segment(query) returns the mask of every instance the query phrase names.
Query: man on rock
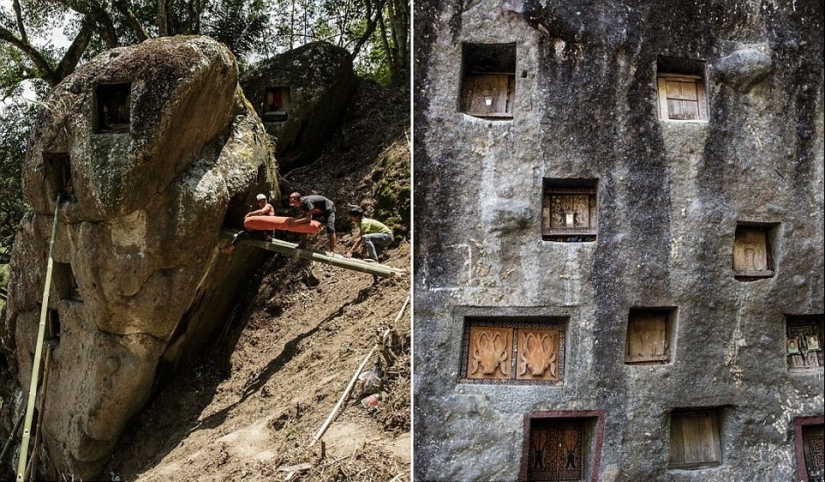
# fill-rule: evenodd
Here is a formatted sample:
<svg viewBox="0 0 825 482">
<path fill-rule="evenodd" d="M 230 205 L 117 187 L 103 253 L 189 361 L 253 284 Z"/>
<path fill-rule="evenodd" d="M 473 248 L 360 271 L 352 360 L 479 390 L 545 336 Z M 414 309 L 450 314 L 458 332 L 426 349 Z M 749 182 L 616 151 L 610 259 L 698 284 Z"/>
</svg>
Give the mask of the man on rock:
<svg viewBox="0 0 825 482">
<path fill-rule="evenodd" d="M 261 193 L 256 198 L 258 209 L 250 212 L 245 215 L 245 219 L 252 216 L 273 216 L 275 213 L 274 207 L 269 203 L 268 204 L 266 195 Z M 234 236 L 230 245 L 220 249 L 221 252 L 225 254 L 231 254 L 234 250 L 237 243 L 240 239 L 249 236 L 251 232 L 244 230 L 242 230 Z M 269 232 L 261 231 L 257 231 L 258 235 L 263 239 L 268 241 L 272 238 Z"/>
</svg>

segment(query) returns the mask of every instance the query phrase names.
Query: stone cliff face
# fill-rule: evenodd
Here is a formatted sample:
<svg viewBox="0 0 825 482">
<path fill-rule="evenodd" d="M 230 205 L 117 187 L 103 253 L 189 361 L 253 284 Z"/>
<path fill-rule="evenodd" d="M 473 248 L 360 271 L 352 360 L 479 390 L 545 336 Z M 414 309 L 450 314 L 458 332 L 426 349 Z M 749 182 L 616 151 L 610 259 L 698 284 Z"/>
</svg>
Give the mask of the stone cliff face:
<svg viewBox="0 0 825 482">
<path fill-rule="evenodd" d="M 51 92 L 34 126 L 24 171 L 24 193 L 33 210 L 24 221 L 14 247 L 7 312 L 1 339 L 7 348 L 15 347 L 21 386 L 29 386 L 56 196 L 61 195 L 49 309 L 50 331 L 58 341 L 53 353 L 44 414 L 44 442 L 52 463 L 48 474 L 71 474 L 85 480 L 97 476 L 128 421 L 146 402 L 159 378 L 202 347 L 226 322 L 233 297 L 255 267 L 255 253 L 241 250 L 239 256 L 218 263 L 219 229 L 235 225 L 258 192 L 278 192 L 275 182 L 277 167 L 263 127 L 239 88 L 236 60 L 224 46 L 202 36 L 152 40 L 100 54 L 67 78 Z"/>
<path fill-rule="evenodd" d="M 287 170 L 291 167 L 305 164 L 315 159 L 329 137 L 341 124 L 354 89 L 356 78 L 352 65 L 352 60 L 348 51 L 325 42 L 313 42 L 260 62 L 244 74 L 240 81 L 244 91 L 262 120 L 267 131 L 274 139 L 276 156 L 281 166 Z"/>
<path fill-rule="evenodd" d="M 809 349 L 804 362 L 785 348 L 800 326 L 823 339 L 823 6 L 821 2 L 583 2 L 481 1 L 416 2 L 415 250 L 415 470 L 421 480 L 508 480 L 536 477 L 553 470 L 558 480 L 642 481 L 798 480 L 795 426 L 823 413 L 821 350 Z M 700 462 L 675 452 L 689 409 L 716 426 Z M 546 444 L 566 434 L 574 441 L 561 456 Z M 693 89 L 676 94 L 674 85 Z"/>
</svg>

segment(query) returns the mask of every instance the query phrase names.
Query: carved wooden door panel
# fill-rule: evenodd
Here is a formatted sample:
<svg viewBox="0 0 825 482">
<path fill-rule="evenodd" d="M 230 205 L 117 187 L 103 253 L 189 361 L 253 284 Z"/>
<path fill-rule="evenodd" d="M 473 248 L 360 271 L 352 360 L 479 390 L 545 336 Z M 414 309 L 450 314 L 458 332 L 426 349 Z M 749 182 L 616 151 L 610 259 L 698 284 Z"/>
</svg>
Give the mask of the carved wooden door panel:
<svg viewBox="0 0 825 482">
<path fill-rule="evenodd" d="M 583 479 L 584 475 L 583 446 L 585 441 L 584 437 L 583 422 L 578 419 L 564 420 L 555 419 L 535 423 L 531 430 L 530 438 L 528 480 L 535 481 L 578 481 Z"/>
<path fill-rule="evenodd" d="M 803 430 L 803 450 L 807 474 L 808 478 L 808 482 L 825 482 L 825 429 L 821 426 Z"/>
<path fill-rule="evenodd" d="M 472 326 L 470 330 L 470 335 L 468 351 L 467 377 L 477 379 L 509 379 L 512 354 L 512 338 L 513 332 L 512 328 L 508 328 L 488 326 Z"/>
</svg>

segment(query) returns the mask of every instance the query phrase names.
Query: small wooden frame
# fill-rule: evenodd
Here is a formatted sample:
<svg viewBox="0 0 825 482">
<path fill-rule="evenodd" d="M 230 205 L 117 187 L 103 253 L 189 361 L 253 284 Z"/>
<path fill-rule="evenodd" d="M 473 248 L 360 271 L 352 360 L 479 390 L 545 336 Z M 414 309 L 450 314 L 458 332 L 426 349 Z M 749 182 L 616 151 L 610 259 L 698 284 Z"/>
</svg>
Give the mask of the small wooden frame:
<svg viewBox="0 0 825 482">
<path fill-rule="evenodd" d="M 480 118 L 507 120 L 513 117 L 516 86 L 515 68 L 516 60 L 516 45 L 512 44 L 464 44 L 463 49 L 463 72 L 459 103 L 460 112 Z"/>
<path fill-rule="evenodd" d="M 736 227 L 733 254 L 733 269 L 735 277 L 756 278 L 772 277 L 774 273 L 773 268 L 773 257 L 771 251 L 769 236 L 770 226 L 762 225 L 740 225 Z"/>
<path fill-rule="evenodd" d="M 822 349 L 823 339 L 825 335 L 825 329 L 822 315 L 808 315 L 806 316 L 789 316 L 786 321 L 786 328 L 785 351 L 788 369 L 794 371 L 817 369 L 825 366 L 825 354 Z"/>
<path fill-rule="evenodd" d="M 542 235 L 544 240 L 568 242 L 595 241 L 597 232 L 597 189 L 595 180 L 571 180 L 545 179 L 542 209 Z"/>
<path fill-rule="evenodd" d="M 692 75 L 665 73 L 658 73 L 657 78 L 657 88 L 659 108 L 659 115 L 661 120 L 695 121 L 707 121 L 708 119 L 706 91 L 702 77 L 698 75 Z"/>
<path fill-rule="evenodd" d="M 97 86 L 96 93 L 97 113 L 97 120 L 96 124 L 98 133 L 125 133 L 129 132 L 131 119 L 130 111 L 131 97 L 131 83 L 120 83 L 116 84 L 105 84 Z"/>
<path fill-rule="evenodd" d="M 287 120 L 290 106 L 290 88 L 287 86 L 275 86 L 265 88 L 263 107 L 263 122 L 282 122 Z"/>
<path fill-rule="evenodd" d="M 669 469 L 695 469 L 719 466 L 722 461 L 719 427 L 719 411 L 715 409 L 674 410 L 671 414 L 671 423 Z"/>
<path fill-rule="evenodd" d="M 642 363 L 665 363 L 670 361 L 671 310 L 643 309 L 635 309 L 630 311 L 628 321 L 625 363 L 631 364 Z"/>
<path fill-rule="evenodd" d="M 460 376 L 461 382 L 478 383 L 523 384 L 554 384 L 563 381 L 565 361 L 564 348 L 564 326 L 562 320 L 529 317 L 521 320 L 488 318 L 480 319 L 475 318 L 465 319 Z"/>
</svg>

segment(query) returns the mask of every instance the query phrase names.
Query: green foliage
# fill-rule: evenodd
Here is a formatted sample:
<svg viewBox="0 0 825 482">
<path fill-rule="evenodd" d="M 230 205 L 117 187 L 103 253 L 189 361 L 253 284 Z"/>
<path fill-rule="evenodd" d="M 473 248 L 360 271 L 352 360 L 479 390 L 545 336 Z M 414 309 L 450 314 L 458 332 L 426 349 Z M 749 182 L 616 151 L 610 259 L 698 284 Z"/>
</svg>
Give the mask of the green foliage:
<svg viewBox="0 0 825 482">
<path fill-rule="evenodd" d="M 0 172 L 0 190 L 3 194 L 0 198 L 0 265 L 8 263 L 8 254 L 11 249 L 18 224 L 28 208 L 23 198 L 21 185 L 22 167 L 25 155 L 25 148 L 31 121 L 34 117 L 35 107 L 32 103 L 17 100 L 8 103 L 0 109 Z"/>
</svg>

